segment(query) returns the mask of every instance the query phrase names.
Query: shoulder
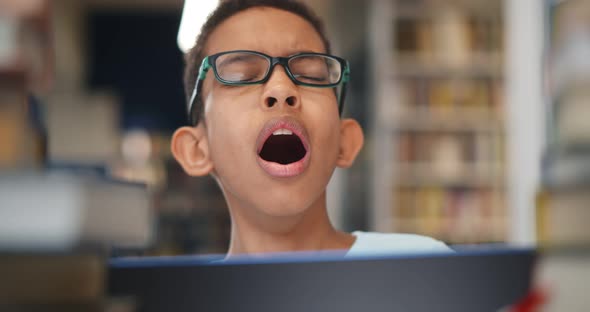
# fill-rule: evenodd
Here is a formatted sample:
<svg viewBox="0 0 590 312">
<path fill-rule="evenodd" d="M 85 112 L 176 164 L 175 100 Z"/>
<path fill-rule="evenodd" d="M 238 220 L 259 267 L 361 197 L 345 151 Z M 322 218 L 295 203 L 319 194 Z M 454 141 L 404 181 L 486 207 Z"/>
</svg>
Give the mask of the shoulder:
<svg viewBox="0 0 590 312">
<path fill-rule="evenodd" d="M 357 231 L 352 233 L 356 238 L 355 242 L 348 252 L 346 256 L 371 255 L 380 254 L 403 253 L 427 253 L 452 252 L 452 249 L 442 242 L 426 236 L 411 234 L 366 232 Z"/>
</svg>

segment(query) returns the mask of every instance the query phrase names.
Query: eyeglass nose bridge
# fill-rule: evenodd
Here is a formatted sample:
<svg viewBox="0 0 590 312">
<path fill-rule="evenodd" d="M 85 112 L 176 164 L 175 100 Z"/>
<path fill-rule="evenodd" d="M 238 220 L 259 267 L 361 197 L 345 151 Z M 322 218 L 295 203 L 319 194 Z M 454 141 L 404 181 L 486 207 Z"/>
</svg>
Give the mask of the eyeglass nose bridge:
<svg viewBox="0 0 590 312">
<path fill-rule="evenodd" d="M 292 74 L 290 70 L 288 65 L 289 61 L 289 58 L 285 57 L 270 57 L 269 55 L 270 63 L 269 68 L 267 72 L 266 77 L 261 81 L 266 82 L 270 79 L 275 67 L 277 64 L 282 65 L 287 75 L 294 84 L 299 84 L 299 83 Z"/>
</svg>

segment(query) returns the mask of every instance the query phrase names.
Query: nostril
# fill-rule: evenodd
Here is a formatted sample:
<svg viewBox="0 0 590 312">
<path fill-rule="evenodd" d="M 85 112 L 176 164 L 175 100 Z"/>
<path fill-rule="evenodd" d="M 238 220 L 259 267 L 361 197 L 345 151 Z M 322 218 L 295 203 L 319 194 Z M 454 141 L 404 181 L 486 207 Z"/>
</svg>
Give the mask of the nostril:
<svg viewBox="0 0 590 312">
<path fill-rule="evenodd" d="M 290 106 L 295 106 L 296 102 L 296 97 L 294 96 L 289 96 L 286 100 L 287 104 Z"/>
<path fill-rule="evenodd" d="M 272 107 L 276 104 L 277 100 L 276 98 L 272 97 L 268 97 L 266 100 L 267 107 Z"/>
</svg>

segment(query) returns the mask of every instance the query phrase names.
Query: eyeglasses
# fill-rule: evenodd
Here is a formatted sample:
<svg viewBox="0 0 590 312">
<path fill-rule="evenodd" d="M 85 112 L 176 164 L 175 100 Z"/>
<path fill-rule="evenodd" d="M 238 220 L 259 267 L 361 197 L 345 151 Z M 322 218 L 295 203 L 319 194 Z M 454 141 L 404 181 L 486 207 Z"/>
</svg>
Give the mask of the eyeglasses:
<svg viewBox="0 0 590 312">
<path fill-rule="evenodd" d="M 290 79 L 297 85 L 321 88 L 332 88 L 342 84 L 339 99 L 339 110 L 341 114 L 346 92 L 346 85 L 349 79 L 350 73 L 348 62 L 341 58 L 323 53 L 301 53 L 286 57 L 272 57 L 256 51 L 238 50 L 218 53 L 205 57 L 201 64 L 198 77 L 189 102 L 189 116 L 192 125 L 196 124 L 198 120 L 194 114 L 194 103 L 200 91 L 202 84 L 209 69 L 212 68 L 216 79 L 222 84 L 234 86 L 244 86 L 256 84 L 263 84 L 269 80 L 275 65 L 279 64 L 283 66 Z"/>
</svg>

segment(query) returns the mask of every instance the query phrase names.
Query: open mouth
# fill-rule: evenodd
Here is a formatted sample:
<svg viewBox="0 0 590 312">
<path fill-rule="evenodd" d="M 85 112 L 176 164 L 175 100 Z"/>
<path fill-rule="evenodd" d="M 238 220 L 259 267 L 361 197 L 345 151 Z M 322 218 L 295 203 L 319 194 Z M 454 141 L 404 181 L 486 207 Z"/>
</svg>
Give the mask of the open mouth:
<svg viewBox="0 0 590 312">
<path fill-rule="evenodd" d="M 260 157 L 266 161 L 273 162 L 284 165 L 294 163 L 303 159 L 307 152 L 300 138 L 290 130 L 286 129 L 278 129 L 265 141 L 259 154 Z"/>
<path fill-rule="evenodd" d="M 289 117 L 283 117 L 270 120 L 261 131 L 257 141 L 258 165 L 271 176 L 280 177 L 292 177 L 300 174 L 308 167 L 310 158 L 308 139 L 307 134 L 304 128 L 295 118 Z"/>
</svg>

